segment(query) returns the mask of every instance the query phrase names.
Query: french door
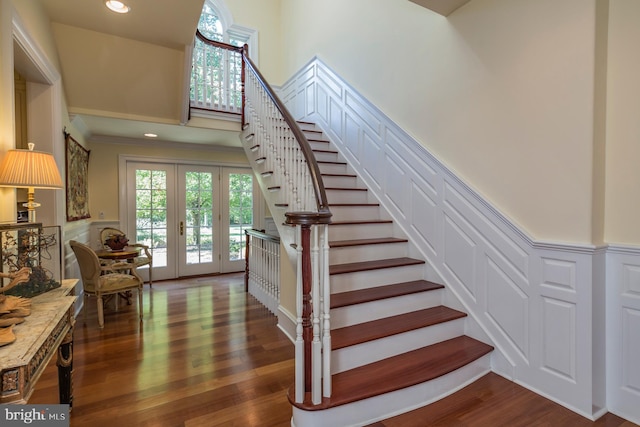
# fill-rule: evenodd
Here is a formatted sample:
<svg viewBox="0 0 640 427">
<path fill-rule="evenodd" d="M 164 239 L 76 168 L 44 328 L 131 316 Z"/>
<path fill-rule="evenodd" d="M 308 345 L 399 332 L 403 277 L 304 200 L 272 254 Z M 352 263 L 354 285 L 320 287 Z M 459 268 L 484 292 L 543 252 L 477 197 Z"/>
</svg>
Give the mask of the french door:
<svg viewBox="0 0 640 427">
<path fill-rule="evenodd" d="M 135 240 L 149 245 L 153 253 L 154 280 L 223 272 L 240 271 L 244 270 L 245 239 L 244 230 L 252 227 L 260 204 L 253 200 L 259 194 L 250 169 L 184 164 L 155 163 L 126 161 L 126 224 L 127 234 L 136 236 Z"/>
</svg>

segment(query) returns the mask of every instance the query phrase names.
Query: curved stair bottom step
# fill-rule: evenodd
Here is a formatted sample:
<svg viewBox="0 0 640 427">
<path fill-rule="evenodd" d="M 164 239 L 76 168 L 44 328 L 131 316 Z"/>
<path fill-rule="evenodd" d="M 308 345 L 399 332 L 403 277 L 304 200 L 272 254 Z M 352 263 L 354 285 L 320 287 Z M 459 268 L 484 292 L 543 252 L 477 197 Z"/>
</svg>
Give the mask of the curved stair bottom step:
<svg viewBox="0 0 640 427">
<path fill-rule="evenodd" d="M 360 427 L 379 421 L 428 405 L 456 392 L 490 372 L 491 353 L 486 355 L 454 371 L 430 381 L 419 384 L 392 392 L 347 404 L 338 406 L 323 410 L 314 410 L 308 411 L 292 406 L 293 412 L 291 423 L 291 427 L 325 427 L 329 426 L 344 427 Z"/>
</svg>

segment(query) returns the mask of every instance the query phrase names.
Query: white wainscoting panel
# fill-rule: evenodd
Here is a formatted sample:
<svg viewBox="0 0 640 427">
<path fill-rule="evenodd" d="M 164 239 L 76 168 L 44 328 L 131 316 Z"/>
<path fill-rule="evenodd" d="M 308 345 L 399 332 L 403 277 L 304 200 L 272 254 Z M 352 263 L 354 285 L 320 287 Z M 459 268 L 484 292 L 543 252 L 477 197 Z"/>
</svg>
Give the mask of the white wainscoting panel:
<svg viewBox="0 0 640 427">
<path fill-rule="evenodd" d="M 594 357 L 599 351 L 593 344 L 605 341 L 603 325 L 594 325 L 594 313 L 604 313 L 604 302 L 595 291 L 607 285 L 603 282 L 605 263 L 592 263 L 598 248 L 591 246 L 536 242 L 406 133 L 316 57 L 284 84 L 281 91 L 283 100 L 297 118 L 317 123 L 403 231 L 407 234 L 438 277 L 490 339 L 499 353 L 500 361 L 492 366 L 495 371 L 589 418 L 598 417 L 606 406 L 605 396 L 600 390 L 605 374 L 604 357 Z M 619 319 L 626 329 L 619 336 L 618 348 L 627 341 L 625 349 L 626 375 L 619 385 L 634 396 L 640 392 L 640 363 L 631 363 L 632 357 L 640 360 L 639 334 L 640 319 L 640 273 L 627 271 L 628 282 L 625 300 L 635 300 L 622 317 L 622 305 L 616 306 Z M 640 401 L 635 397 L 636 415 Z M 635 259 L 640 267 L 640 257 L 635 253 Z M 509 361 L 514 366 L 506 366 L 502 361 Z"/>
<path fill-rule="evenodd" d="M 606 342 L 607 352 L 607 404 L 609 411 L 634 422 L 640 425 L 640 248 L 610 247 L 607 256 L 607 289 L 606 293 L 607 305 L 607 338 Z"/>
<path fill-rule="evenodd" d="M 82 308 L 84 302 L 82 281 L 80 277 L 80 273 L 77 261 L 74 253 L 68 243 L 71 239 L 83 243 L 88 243 L 90 239 L 90 222 L 86 220 L 79 220 L 81 221 L 67 222 L 64 227 L 63 236 L 64 241 L 62 246 L 64 259 L 63 261 L 64 267 L 64 278 L 75 278 L 79 279 L 74 294 L 78 296 L 75 306 L 76 317 Z"/>
</svg>

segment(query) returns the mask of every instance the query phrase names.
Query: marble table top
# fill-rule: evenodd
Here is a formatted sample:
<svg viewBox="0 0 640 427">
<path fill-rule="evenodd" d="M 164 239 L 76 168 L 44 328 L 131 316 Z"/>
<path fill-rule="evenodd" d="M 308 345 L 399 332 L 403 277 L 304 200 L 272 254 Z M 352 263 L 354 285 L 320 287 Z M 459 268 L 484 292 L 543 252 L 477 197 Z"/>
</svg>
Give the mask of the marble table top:
<svg viewBox="0 0 640 427">
<path fill-rule="evenodd" d="M 70 296 L 78 280 L 74 279 L 62 280 L 62 286 L 32 298 L 31 313 L 23 323 L 14 325 L 13 329 L 16 339 L 13 343 L 0 347 L 0 371 L 9 368 L 27 364 L 36 354 L 39 349 L 43 347 L 44 342 L 55 334 L 55 329 L 73 304 L 77 296 Z"/>
</svg>

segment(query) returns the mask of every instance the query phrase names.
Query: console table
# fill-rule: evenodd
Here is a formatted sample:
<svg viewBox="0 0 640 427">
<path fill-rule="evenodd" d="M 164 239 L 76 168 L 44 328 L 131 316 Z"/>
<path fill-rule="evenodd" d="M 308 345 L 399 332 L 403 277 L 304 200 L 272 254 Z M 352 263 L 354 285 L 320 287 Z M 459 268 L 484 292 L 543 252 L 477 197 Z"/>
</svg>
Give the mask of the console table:
<svg viewBox="0 0 640 427">
<path fill-rule="evenodd" d="M 53 356 L 56 353 L 59 377 L 60 404 L 72 404 L 72 352 L 75 296 L 73 291 L 79 279 L 67 279 L 62 281 L 62 286 L 32 298 L 31 313 L 23 323 L 14 326 L 13 330 L 17 340 L 11 344 L 0 347 L 0 403 L 26 403 L 35 388 L 35 384 Z"/>
</svg>

